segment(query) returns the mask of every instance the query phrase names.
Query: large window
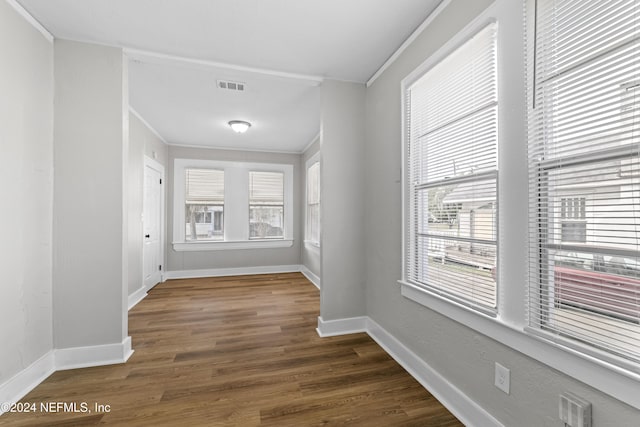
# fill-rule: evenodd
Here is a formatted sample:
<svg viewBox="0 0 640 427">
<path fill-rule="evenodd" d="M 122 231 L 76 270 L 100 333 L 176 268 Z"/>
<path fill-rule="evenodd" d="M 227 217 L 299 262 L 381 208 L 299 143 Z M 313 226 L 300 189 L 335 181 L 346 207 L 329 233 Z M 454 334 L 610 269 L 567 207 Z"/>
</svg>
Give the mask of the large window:
<svg viewBox="0 0 640 427">
<path fill-rule="evenodd" d="M 319 245 L 320 239 L 320 164 L 319 160 L 311 158 L 307 169 L 307 191 L 306 195 L 307 199 L 306 208 L 306 239 L 310 244 Z"/>
<path fill-rule="evenodd" d="M 293 166 L 283 164 L 233 162 L 191 159 L 174 159 L 174 175 L 173 248 L 177 251 L 188 251 L 257 248 L 290 247 L 293 243 Z"/>
<path fill-rule="evenodd" d="M 411 283 L 437 294 L 488 313 L 496 310 L 497 196 L 498 93 L 497 78 L 497 23 L 490 23 L 408 84 L 405 89 L 407 142 L 406 161 L 408 202 L 406 227 L 405 278 Z"/>
<path fill-rule="evenodd" d="M 250 237 L 251 239 L 284 238 L 284 174 L 281 172 L 267 172 L 249 171 L 249 183 Z"/>
<path fill-rule="evenodd" d="M 602 357 L 612 356 L 638 362 L 640 357 L 640 97 L 637 89 L 640 85 L 640 2 L 633 0 L 609 2 L 596 1 L 538 0 L 534 77 L 532 81 L 529 119 L 530 224 L 530 258 L 529 325 L 539 334 Z"/>
</svg>

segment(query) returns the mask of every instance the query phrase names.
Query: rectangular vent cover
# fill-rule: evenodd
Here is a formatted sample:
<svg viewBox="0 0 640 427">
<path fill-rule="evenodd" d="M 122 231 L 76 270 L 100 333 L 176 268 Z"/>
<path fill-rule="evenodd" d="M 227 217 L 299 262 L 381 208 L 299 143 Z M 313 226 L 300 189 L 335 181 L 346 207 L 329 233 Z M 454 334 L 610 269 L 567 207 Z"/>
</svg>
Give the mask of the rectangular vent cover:
<svg viewBox="0 0 640 427">
<path fill-rule="evenodd" d="M 225 89 L 235 91 L 244 91 L 245 89 L 245 83 L 241 82 L 228 81 L 222 80 L 217 80 L 217 87 L 221 89 Z"/>
</svg>

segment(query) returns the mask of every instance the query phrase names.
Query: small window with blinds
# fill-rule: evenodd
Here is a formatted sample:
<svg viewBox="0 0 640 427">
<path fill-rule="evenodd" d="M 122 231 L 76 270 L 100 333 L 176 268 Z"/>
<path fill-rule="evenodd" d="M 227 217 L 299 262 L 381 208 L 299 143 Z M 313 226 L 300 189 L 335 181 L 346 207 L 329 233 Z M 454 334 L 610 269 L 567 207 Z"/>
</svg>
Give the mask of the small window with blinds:
<svg viewBox="0 0 640 427">
<path fill-rule="evenodd" d="M 249 239 L 284 239 L 284 173 L 280 172 L 271 172 L 249 171 L 249 192 L 250 228 Z"/>
<path fill-rule="evenodd" d="M 598 1 L 538 0 L 536 14 L 535 61 L 529 91 L 529 217 L 530 253 L 528 307 L 529 326 L 535 333 L 605 360 L 640 362 L 640 90 L 640 2 L 636 0 L 608 2 Z"/>
<path fill-rule="evenodd" d="M 185 241 L 210 240 L 222 240 L 224 236 L 224 171 L 220 170 L 188 168 L 185 171 Z"/>
<path fill-rule="evenodd" d="M 498 160 L 497 155 L 498 133 L 497 23 L 490 23 L 416 79 L 406 88 L 407 173 L 406 194 L 407 198 L 405 279 L 410 283 L 446 298 L 489 314 L 496 312 L 497 195 Z"/>
<path fill-rule="evenodd" d="M 316 160 L 307 170 L 307 199 L 306 236 L 307 240 L 315 244 L 319 244 L 320 236 L 320 163 Z"/>
</svg>

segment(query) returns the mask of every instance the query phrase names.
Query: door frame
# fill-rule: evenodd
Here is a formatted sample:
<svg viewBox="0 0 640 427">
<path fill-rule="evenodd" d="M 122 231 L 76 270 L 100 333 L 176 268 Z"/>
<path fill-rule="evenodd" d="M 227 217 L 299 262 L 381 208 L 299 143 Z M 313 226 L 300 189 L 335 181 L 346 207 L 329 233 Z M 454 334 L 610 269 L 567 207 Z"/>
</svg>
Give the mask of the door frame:
<svg viewBox="0 0 640 427">
<path fill-rule="evenodd" d="M 165 221 L 166 205 L 165 201 L 166 193 L 166 186 L 165 167 L 157 161 L 145 155 L 144 157 L 143 176 L 143 190 L 142 199 L 143 203 L 142 210 L 142 233 L 141 237 L 142 263 L 142 284 L 145 293 L 151 290 L 156 285 L 148 286 L 145 285 L 145 270 L 144 247 L 145 243 L 144 236 L 144 210 L 145 190 L 144 179 L 146 168 L 148 167 L 159 172 L 162 182 L 160 198 L 160 206 L 161 210 L 160 215 L 160 252 L 159 256 L 162 263 L 162 269 L 160 275 L 160 283 L 163 283 L 166 279 L 165 239 L 166 227 Z"/>
</svg>

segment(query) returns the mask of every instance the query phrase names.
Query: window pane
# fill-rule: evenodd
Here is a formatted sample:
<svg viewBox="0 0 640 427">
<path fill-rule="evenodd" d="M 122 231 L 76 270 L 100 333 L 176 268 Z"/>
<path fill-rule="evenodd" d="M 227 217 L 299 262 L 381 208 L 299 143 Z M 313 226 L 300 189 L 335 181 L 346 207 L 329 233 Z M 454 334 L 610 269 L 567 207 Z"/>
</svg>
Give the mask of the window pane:
<svg viewBox="0 0 640 427">
<path fill-rule="evenodd" d="M 411 86 L 407 94 L 409 146 L 409 227 L 407 239 L 409 243 L 408 257 L 405 261 L 405 277 L 413 283 L 429 290 L 485 312 L 494 312 L 496 307 L 496 283 L 495 276 L 497 249 L 498 97 L 496 48 L 497 24 L 490 24 L 430 69 Z"/>
<path fill-rule="evenodd" d="M 186 222 L 185 237 L 187 241 L 204 240 L 223 240 L 223 212 L 224 208 L 222 205 L 190 204 L 185 205 L 185 218 Z"/>
<path fill-rule="evenodd" d="M 529 325 L 552 339 L 604 358 L 603 351 L 640 362 L 640 281 L 638 265 L 640 258 L 640 141 L 639 58 L 640 3 L 634 0 L 607 2 L 592 0 L 543 0 L 538 3 L 535 62 L 536 84 L 528 89 L 534 100 L 529 107 L 530 232 L 530 291 L 528 297 Z"/>
<path fill-rule="evenodd" d="M 250 211 L 249 238 L 254 239 L 284 238 L 284 174 L 281 172 L 264 172 L 252 171 L 249 174 L 250 182 L 249 195 Z"/>
<path fill-rule="evenodd" d="M 493 307 L 496 301 L 494 276 L 496 263 L 496 195 L 495 180 L 484 180 L 451 185 L 438 186 L 418 191 L 418 233 L 419 263 L 414 280 L 428 287 L 436 287 L 441 290 L 462 296 L 486 306 Z"/>
<path fill-rule="evenodd" d="M 307 223 L 306 230 L 306 239 L 318 243 L 320 236 L 320 162 L 315 162 L 307 169 L 307 214 L 306 219 Z"/>
<path fill-rule="evenodd" d="M 284 206 L 250 206 L 250 238 L 284 238 Z"/>
</svg>

